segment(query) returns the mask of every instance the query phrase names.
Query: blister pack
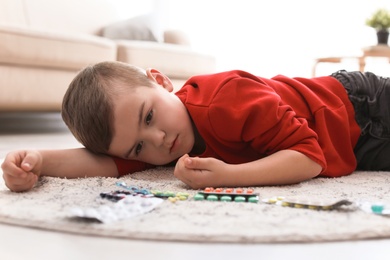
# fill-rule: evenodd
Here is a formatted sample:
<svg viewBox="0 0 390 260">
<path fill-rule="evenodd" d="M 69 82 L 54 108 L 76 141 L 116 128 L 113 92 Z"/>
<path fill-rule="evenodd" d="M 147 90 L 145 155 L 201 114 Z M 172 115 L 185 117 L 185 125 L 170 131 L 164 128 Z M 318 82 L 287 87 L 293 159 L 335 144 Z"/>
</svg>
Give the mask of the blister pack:
<svg viewBox="0 0 390 260">
<path fill-rule="evenodd" d="M 148 198 L 143 197 L 139 196 L 126 196 L 125 198 L 118 200 L 118 202 L 106 205 L 102 205 L 98 207 L 90 207 L 84 208 L 76 207 L 71 209 L 69 213 L 69 217 L 96 220 L 103 223 L 110 223 L 138 216 L 145 213 L 149 212 L 155 208 L 164 201 L 163 199 L 154 197 Z"/>
</svg>

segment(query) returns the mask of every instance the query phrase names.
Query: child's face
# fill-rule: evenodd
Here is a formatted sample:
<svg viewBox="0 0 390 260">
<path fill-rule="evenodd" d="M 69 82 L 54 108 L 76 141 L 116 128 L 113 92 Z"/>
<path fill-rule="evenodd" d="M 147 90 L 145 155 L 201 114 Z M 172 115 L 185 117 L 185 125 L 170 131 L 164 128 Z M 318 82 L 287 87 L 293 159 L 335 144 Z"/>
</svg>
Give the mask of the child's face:
<svg viewBox="0 0 390 260">
<path fill-rule="evenodd" d="M 178 97 L 159 84 L 154 87 L 138 87 L 115 100 L 114 109 L 114 131 L 113 138 L 108 152 L 112 155 L 122 158 L 141 161 L 156 165 L 161 165 L 169 163 L 175 160 L 185 154 L 190 152 L 194 145 L 194 134 L 191 121 L 187 111 L 185 107 Z"/>
</svg>

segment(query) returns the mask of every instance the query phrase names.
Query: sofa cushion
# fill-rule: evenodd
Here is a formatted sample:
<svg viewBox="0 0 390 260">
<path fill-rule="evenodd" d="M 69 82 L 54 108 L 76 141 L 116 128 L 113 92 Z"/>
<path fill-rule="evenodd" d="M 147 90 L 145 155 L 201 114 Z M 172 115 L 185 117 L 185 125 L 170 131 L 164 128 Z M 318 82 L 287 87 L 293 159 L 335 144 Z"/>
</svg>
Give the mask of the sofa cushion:
<svg viewBox="0 0 390 260">
<path fill-rule="evenodd" d="M 44 32 L 36 30 L 12 27 L 1 26 L 0 29 L 0 63 L 17 64 L 27 66 L 34 66 L 78 70 L 87 65 L 104 60 L 116 60 L 116 46 L 114 42 L 108 39 L 91 35 L 83 34 L 65 34 Z"/>
<path fill-rule="evenodd" d="M 151 13 L 134 17 L 129 19 L 116 22 L 107 26 L 103 28 L 102 32 L 102 36 L 112 39 L 140 40 L 143 41 L 155 41 L 162 42 L 164 33 L 158 22 L 157 16 Z"/>
<path fill-rule="evenodd" d="M 143 68 L 155 68 L 168 76 L 180 79 L 186 79 L 194 75 L 214 72 L 216 65 L 215 59 L 213 56 L 197 52 L 193 50 L 188 46 L 184 46 L 173 44 L 163 44 L 155 42 L 135 41 L 117 40 L 118 50 L 118 60 L 124 62 L 136 65 Z"/>
</svg>

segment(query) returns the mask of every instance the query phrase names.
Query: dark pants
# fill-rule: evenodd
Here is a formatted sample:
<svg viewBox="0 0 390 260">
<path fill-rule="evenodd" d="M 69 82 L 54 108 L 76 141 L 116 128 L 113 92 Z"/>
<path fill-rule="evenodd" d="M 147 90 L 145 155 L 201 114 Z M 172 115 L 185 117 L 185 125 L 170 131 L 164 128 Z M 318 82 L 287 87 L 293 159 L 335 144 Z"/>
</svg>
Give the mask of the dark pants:
<svg viewBox="0 0 390 260">
<path fill-rule="evenodd" d="M 355 110 L 355 118 L 361 129 L 361 135 L 354 150 L 358 163 L 357 170 L 367 170 L 390 171 L 390 78 L 381 77 L 369 72 L 349 72 L 342 70 L 331 75 L 342 83 L 346 90 Z"/>
</svg>

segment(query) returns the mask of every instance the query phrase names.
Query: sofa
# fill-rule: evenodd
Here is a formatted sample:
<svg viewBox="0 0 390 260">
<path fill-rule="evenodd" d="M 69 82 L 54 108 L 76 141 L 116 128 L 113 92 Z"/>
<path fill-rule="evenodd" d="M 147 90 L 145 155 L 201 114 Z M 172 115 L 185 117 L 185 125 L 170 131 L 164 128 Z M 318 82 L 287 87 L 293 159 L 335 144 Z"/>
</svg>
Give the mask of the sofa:
<svg viewBox="0 0 390 260">
<path fill-rule="evenodd" d="M 202 74 L 215 72 L 216 66 L 215 58 L 211 55 L 199 52 L 193 49 L 188 38 L 183 32 L 158 28 L 159 23 L 154 12 L 134 15 L 126 19 L 120 16 L 110 0 L 0 0 L 0 112 L 41 111 L 60 111 L 63 96 L 70 82 L 80 69 L 88 65 L 103 61 L 121 61 L 145 68 L 153 67 L 161 71 L 171 78 L 175 88 L 179 88 L 191 75 Z"/>
</svg>

